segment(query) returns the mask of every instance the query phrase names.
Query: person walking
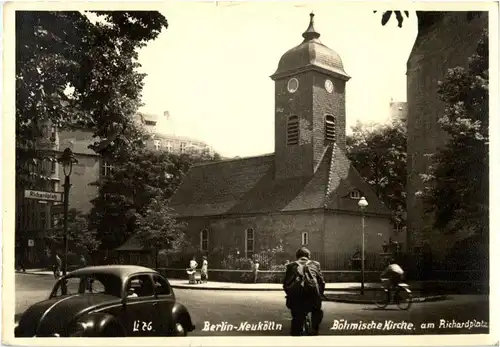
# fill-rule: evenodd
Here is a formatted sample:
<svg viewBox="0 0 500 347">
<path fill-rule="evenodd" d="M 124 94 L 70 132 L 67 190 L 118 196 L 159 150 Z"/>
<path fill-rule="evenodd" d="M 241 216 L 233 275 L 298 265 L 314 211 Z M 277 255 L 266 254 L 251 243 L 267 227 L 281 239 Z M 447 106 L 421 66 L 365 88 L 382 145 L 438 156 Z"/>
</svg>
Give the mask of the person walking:
<svg viewBox="0 0 500 347">
<path fill-rule="evenodd" d="M 84 255 L 82 254 L 80 258 L 80 266 L 83 268 L 87 266 L 87 262 Z"/>
<path fill-rule="evenodd" d="M 253 282 L 256 283 L 257 283 L 259 268 L 259 261 L 257 260 L 256 259 L 253 263 Z"/>
<path fill-rule="evenodd" d="M 296 261 L 288 264 L 286 268 L 285 278 L 283 284 L 283 288 L 286 294 L 286 306 L 291 312 L 292 317 L 291 328 L 291 336 L 302 336 L 302 330 L 307 314 L 311 311 L 311 321 L 312 335 L 318 335 L 319 327 L 323 318 L 322 303 L 325 287 L 325 282 L 321 271 L 321 267 L 320 263 L 311 259 L 311 253 L 307 248 L 303 247 L 296 251 Z"/>
<path fill-rule="evenodd" d="M 206 256 L 203 256 L 203 258 L 201 270 L 201 280 L 203 283 L 207 283 L 208 281 L 208 261 Z"/>
<path fill-rule="evenodd" d="M 53 268 L 54 278 L 57 279 L 60 277 L 60 273 L 62 266 L 62 261 L 58 254 L 56 253 L 55 252 Z"/>
</svg>

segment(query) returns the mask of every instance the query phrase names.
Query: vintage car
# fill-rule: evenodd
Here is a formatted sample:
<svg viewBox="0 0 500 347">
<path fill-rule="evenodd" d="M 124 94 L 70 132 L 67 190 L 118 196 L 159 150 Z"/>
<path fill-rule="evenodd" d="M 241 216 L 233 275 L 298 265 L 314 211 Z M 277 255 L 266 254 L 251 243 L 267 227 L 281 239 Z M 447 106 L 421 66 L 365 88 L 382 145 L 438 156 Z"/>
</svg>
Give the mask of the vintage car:
<svg viewBox="0 0 500 347">
<path fill-rule="evenodd" d="M 185 336 L 195 328 L 188 311 L 185 306 L 176 301 L 175 295 L 167 280 L 156 271 L 145 267 L 135 266 L 110 265 L 86 267 L 69 273 L 57 281 L 48 299 L 37 303 L 27 309 L 16 324 L 15 337 L 118 337 Z"/>
</svg>

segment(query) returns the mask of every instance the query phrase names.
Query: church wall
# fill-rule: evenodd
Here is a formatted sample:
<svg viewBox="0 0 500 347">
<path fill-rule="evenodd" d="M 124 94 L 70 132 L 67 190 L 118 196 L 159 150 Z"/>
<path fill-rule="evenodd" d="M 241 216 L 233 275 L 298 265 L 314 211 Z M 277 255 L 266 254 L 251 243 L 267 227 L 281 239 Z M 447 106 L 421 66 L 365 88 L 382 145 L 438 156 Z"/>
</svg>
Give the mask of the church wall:
<svg viewBox="0 0 500 347">
<path fill-rule="evenodd" d="M 430 245 L 435 259 L 443 258 L 451 246 L 464 235 L 444 236 L 441 231 L 431 229 L 432 221 L 426 217 L 422 200 L 414 194 L 421 189 L 423 185 L 419 175 L 425 173 L 430 163 L 426 154 L 435 153 L 438 148 L 443 145 L 446 138 L 437 121 L 444 111 L 444 105 L 437 92 L 438 88 L 438 82 L 443 79 L 448 69 L 460 66 L 466 67 L 469 56 L 474 53 L 479 38 L 483 29 L 487 27 L 488 20 L 485 14 L 468 22 L 465 12 L 447 12 L 441 19 L 432 26 L 419 33 L 407 63 L 407 96 L 408 116 L 407 120 L 408 132 L 408 168 L 407 187 L 408 191 L 407 206 L 408 235 L 411 246 L 418 246 L 425 242 Z"/>
<path fill-rule="evenodd" d="M 361 247 L 362 241 L 362 219 L 360 214 L 344 214 L 328 212 L 325 218 L 325 252 L 341 252 L 354 253 L 357 246 Z M 384 241 L 388 241 L 390 236 L 392 236 L 392 228 L 388 218 L 379 217 L 365 216 L 365 247 L 366 253 L 375 253 L 382 252 L 382 245 Z"/>
<path fill-rule="evenodd" d="M 209 231 L 209 253 L 217 247 L 223 246 L 225 248 L 237 248 L 243 255 L 245 251 L 245 230 L 248 228 L 254 228 L 255 240 L 254 248 L 256 252 L 277 246 L 279 239 L 283 240 L 285 251 L 292 257 L 297 249 L 302 246 L 302 232 L 308 232 L 309 242 L 307 246 L 313 251 L 318 252 L 323 251 L 323 239 L 322 235 L 323 221 L 323 211 L 304 212 L 280 214 L 281 213 L 246 216 L 193 218 L 188 221 L 187 232 L 191 239 L 192 244 L 199 248 L 200 244 L 200 231 L 206 227 Z"/>
</svg>

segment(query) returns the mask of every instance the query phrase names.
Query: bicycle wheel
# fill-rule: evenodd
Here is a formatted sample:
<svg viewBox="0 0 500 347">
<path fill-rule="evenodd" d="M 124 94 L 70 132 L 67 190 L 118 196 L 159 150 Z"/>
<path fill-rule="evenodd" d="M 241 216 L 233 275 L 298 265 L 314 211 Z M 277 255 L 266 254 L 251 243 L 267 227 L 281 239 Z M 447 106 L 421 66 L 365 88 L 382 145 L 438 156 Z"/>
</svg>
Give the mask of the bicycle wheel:
<svg viewBox="0 0 500 347">
<path fill-rule="evenodd" d="M 388 304 L 388 292 L 387 290 L 382 288 L 382 289 L 376 291 L 375 294 L 375 298 L 374 302 L 377 307 L 380 308 L 385 308 Z"/>
<path fill-rule="evenodd" d="M 412 295 L 410 291 L 406 289 L 402 288 L 404 289 L 399 289 L 397 294 L 396 297 L 396 302 L 398 307 L 402 310 L 407 310 L 411 307 L 412 303 Z"/>
<path fill-rule="evenodd" d="M 308 313 L 305 318 L 303 327 L 302 331 L 302 335 L 305 336 L 309 335 L 311 331 L 311 321 Z"/>
</svg>

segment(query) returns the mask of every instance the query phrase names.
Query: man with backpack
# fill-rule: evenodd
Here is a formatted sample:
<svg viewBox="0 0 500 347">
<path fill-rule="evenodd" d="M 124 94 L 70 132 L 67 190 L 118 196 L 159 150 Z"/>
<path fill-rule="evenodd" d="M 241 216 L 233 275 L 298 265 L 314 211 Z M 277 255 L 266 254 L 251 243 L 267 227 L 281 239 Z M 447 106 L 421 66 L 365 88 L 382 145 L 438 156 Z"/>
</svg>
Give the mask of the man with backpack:
<svg viewBox="0 0 500 347">
<path fill-rule="evenodd" d="M 323 317 L 322 304 L 322 299 L 325 287 L 324 279 L 320 269 L 320 263 L 316 261 L 310 260 L 310 252 L 307 248 L 303 247 L 296 252 L 296 261 L 287 264 L 283 287 L 286 294 L 286 306 L 290 309 L 292 317 L 291 330 L 291 336 L 302 336 L 302 331 L 307 314 L 311 311 L 311 326 L 313 335 L 317 335 Z"/>
</svg>

